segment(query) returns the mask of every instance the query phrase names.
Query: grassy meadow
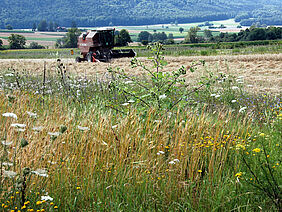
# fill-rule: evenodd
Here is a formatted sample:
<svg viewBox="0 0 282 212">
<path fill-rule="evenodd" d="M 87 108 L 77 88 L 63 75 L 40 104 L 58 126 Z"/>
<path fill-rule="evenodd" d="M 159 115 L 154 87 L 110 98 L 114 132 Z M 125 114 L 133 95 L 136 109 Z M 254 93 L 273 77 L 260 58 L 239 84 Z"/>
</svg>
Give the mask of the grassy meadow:
<svg viewBox="0 0 282 212">
<path fill-rule="evenodd" d="M 212 63 L 212 57 L 199 58 L 195 57 L 191 61 L 184 57 L 173 63 L 178 57 L 162 58 L 166 51 L 160 44 L 150 48 L 150 58 L 136 58 L 131 61 L 127 59 L 128 66 L 124 68 L 121 62 L 91 64 L 85 63 L 77 64 L 54 60 L 50 66 L 46 61 L 37 68 L 33 60 L 13 62 L 9 65 L 0 64 L 0 163 L 0 206 L 2 211 L 251 211 L 278 211 L 282 210 L 281 193 L 282 176 L 281 167 L 281 127 L 282 123 L 280 69 L 281 54 L 254 56 L 242 56 L 229 66 L 227 58 L 214 58 L 221 63 Z M 272 85 L 267 83 L 262 73 L 260 85 L 256 78 L 248 79 L 248 75 L 263 71 L 266 59 L 273 78 Z M 231 70 L 239 63 L 244 75 Z M 252 60 L 257 66 L 253 68 L 242 66 Z M 267 87 L 263 89 L 251 90 L 249 84 L 253 82 L 252 87 Z M 275 87 L 273 83 L 277 83 L 278 89 L 265 92 L 270 87 Z M 275 72 L 271 66 L 279 67 Z M 225 64 L 222 71 L 220 64 Z M 103 65 L 105 70 L 99 72 Z M 263 64 L 257 64 L 260 59 Z"/>
</svg>

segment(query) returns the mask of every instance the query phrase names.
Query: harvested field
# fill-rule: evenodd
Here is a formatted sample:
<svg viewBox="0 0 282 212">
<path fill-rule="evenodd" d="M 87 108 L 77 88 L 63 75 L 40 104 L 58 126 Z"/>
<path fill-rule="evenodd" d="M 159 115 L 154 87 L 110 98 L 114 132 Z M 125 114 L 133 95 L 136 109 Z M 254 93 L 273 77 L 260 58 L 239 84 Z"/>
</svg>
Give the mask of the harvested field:
<svg viewBox="0 0 282 212">
<path fill-rule="evenodd" d="M 267 54 L 263 55 L 250 55 L 228 56 L 209 56 L 205 57 L 201 56 L 191 57 L 165 57 L 169 64 L 164 69 L 164 71 L 174 71 L 183 66 L 187 67 L 194 61 L 205 60 L 207 65 L 198 68 L 196 72 L 192 73 L 188 72 L 186 76 L 187 80 L 187 83 L 194 83 L 209 70 L 215 73 L 222 72 L 229 75 L 239 76 L 243 76 L 245 84 L 248 90 L 253 92 L 268 93 L 277 93 L 281 92 L 282 80 L 282 54 Z M 75 63 L 73 59 L 64 59 L 62 60 L 66 68 L 66 70 L 72 73 L 91 76 L 98 76 L 99 78 L 108 77 L 107 68 L 111 66 L 114 68 L 119 67 L 125 70 L 125 72 L 130 73 L 133 75 L 141 75 L 144 73 L 139 70 L 130 68 L 130 58 L 114 59 L 109 63 L 91 63 L 85 62 L 79 63 Z M 43 60 L 39 59 L 10 59 L 8 60 L 0 60 L 0 64 L 1 70 L 11 68 L 20 71 L 24 70 L 31 73 L 36 72 L 42 72 L 44 65 L 44 61 L 46 64 L 46 68 L 52 72 L 56 72 L 57 62 L 55 59 L 47 59 Z M 151 63 L 145 58 L 141 58 L 139 59 L 149 65 Z"/>
</svg>

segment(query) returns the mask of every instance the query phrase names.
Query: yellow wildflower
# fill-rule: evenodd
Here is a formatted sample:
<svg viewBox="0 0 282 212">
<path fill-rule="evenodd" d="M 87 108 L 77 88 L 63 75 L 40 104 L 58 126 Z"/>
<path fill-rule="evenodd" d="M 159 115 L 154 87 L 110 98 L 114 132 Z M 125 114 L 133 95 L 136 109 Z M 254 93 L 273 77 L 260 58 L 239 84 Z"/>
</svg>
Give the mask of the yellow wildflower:
<svg viewBox="0 0 282 212">
<path fill-rule="evenodd" d="M 259 153 L 261 150 L 262 149 L 256 148 L 251 151 Z"/>
<path fill-rule="evenodd" d="M 41 201 L 37 201 L 36 204 L 37 205 L 39 205 L 43 203 Z"/>
<path fill-rule="evenodd" d="M 236 177 L 240 178 L 241 177 L 243 173 L 241 172 L 239 172 L 235 174 L 235 178 Z"/>
<path fill-rule="evenodd" d="M 240 144 L 237 144 L 236 146 L 236 150 L 240 150 L 241 149 L 245 150 L 246 149 L 244 145 Z"/>
<path fill-rule="evenodd" d="M 202 170 L 198 170 L 199 173 L 202 173 Z"/>
<path fill-rule="evenodd" d="M 259 136 L 264 137 L 266 135 L 264 133 L 260 133 Z"/>
</svg>

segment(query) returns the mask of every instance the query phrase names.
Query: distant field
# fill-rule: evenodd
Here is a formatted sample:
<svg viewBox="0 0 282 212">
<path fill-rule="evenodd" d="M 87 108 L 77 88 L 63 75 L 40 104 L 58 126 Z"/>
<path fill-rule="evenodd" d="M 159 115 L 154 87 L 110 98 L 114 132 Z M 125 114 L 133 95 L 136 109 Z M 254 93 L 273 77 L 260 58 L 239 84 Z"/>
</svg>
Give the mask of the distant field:
<svg viewBox="0 0 282 212">
<path fill-rule="evenodd" d="M 199 22 L 197 23 L 177 24 L 178 25 L 172 24 L 165 24 L 153 25 L 133 26 L 114 26 L 117 30 L 126 29 L 128 30 L 134 41 L 137 41 L 137 37 L 140 32 L 143 31 L 147 31 L 151 33 L 158 32 L 165 32 L 168 36 L 169 32 L 173 34 L 174 38 L 180 39 L 184 39 L 187 34 L 188 30 L 192 27 L 194 27 L 205 23 L 203 22 Z M 213 33 L 213 35 L 218 35 L 221 31 L 228 32 L 233 32 L 235 33 L 240 31 L 241 30 L 247 28 L 245 27 L 240 29 L 236 27 L 240 24 L 234 21 L 234 19 L 227 19 L 229 20 L 215 21 L 208 22 L 214 24 L 215 27 L 219 27 L 222 24 L 227 27 L 223 29 L 212 29 Z M 203 34 L 203 30 L 208 29 L 208 27 L 204 26 L 206 27 L 201 27 L 201 32 L 200 30 L 199 35 Z M 178 31 L 180 27 L 184 28 L 183 34 Z"/>
<path fill-rule="evenodd" d="M 55 43 L 56 43 L 57 39 L 62 38 L 65 34 L 65 32 L 37 32 L 18 30 L 14 30 L 8 31 L 2 30 L 4 31 L 0 31 L 0 37 L 3 41 L 4 45 L 8 45 L 8 37 L 12 34 L 18 34 L 22 35 L 26 38 L 27 42 L 27 46 L 28 45 L 32 42 L 36 42 L 42 45 L 49 47 L 54 47 Z"/>
<path fill-rule="evenodd" d="M 165 32 L 168 36 L 171 33 L 176 41 L 184 40 L 187 34 L 188 30 L 192 27 L 194 27 L 205 23 L 203 22 L 198 22 L 198 23 L 176 24 L 178 25 L 172 24 L 146 25 L 140 26 L 111 26 L 117 30 L 126 29 L 128 30 L 133 41 L 136 42 L 138 38 L 138 34 L 142 31 L 147 31 L 151 33 Z M 36 42 L 42 45 L 47 46 L 53 49 L 57 39 L 61 38 L 67 33 L 63 32 L 33 32 L 29 30 L 21 30 L 15 29 L 17 30 L 0 30 L 0 37 L 3 41 L 4 45 L 8 45 L 8 37 L 13 33 L 20 34 L 26 37 L 27 41 L 27 46 L 32 42 Z M 226 28 L 218 29 L 211 29 L 213 35 L 215 36 L 222 32 L 238 33 L 241 30 L 245 30 L 247 27 L 237 28 L 239 24 L 234 21 L 234 19 L 227 19 L 229 20 L 215 21 L 208 22 L 214 24 L 214 27 L 218 27 L 223 24 Z M 200 27 L 201 29 L 198 34 L 203 35 L 204 30 L 209 28 L 206 26 Z M 185 30 L 180 34 L 179 29 L 181 27 Z M 91 29 L 97 29 L 89 27 L 90 28 L 80 28 L 84 30 Z"/>
</svg>

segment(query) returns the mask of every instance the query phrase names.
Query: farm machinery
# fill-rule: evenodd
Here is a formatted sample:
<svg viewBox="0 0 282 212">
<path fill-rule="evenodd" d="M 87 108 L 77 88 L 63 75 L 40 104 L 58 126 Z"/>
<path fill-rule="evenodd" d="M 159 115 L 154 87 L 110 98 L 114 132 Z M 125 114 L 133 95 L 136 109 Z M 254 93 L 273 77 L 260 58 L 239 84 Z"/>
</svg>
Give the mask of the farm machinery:
<svg viewBox="0 0 282 212">
<path fill-rule="evenodd" d="M 111 28 L 106 28 L 104 29 L 90 30 L 81 34 L 78 39 L 78 48 L 80 49 L 82 57 L 83 58 L 79 57 L 76 58 L 76 62 L 86 61 L 91 62 L 101 61 L 102 62 L 107 62 L 111 59 L 114 58 L 129 57 L 133 57 L 137 54 L 131 49 L 125 49 L 113 50 L 114 45 L 114 41 L 115 29 Z"/>
</svg>

